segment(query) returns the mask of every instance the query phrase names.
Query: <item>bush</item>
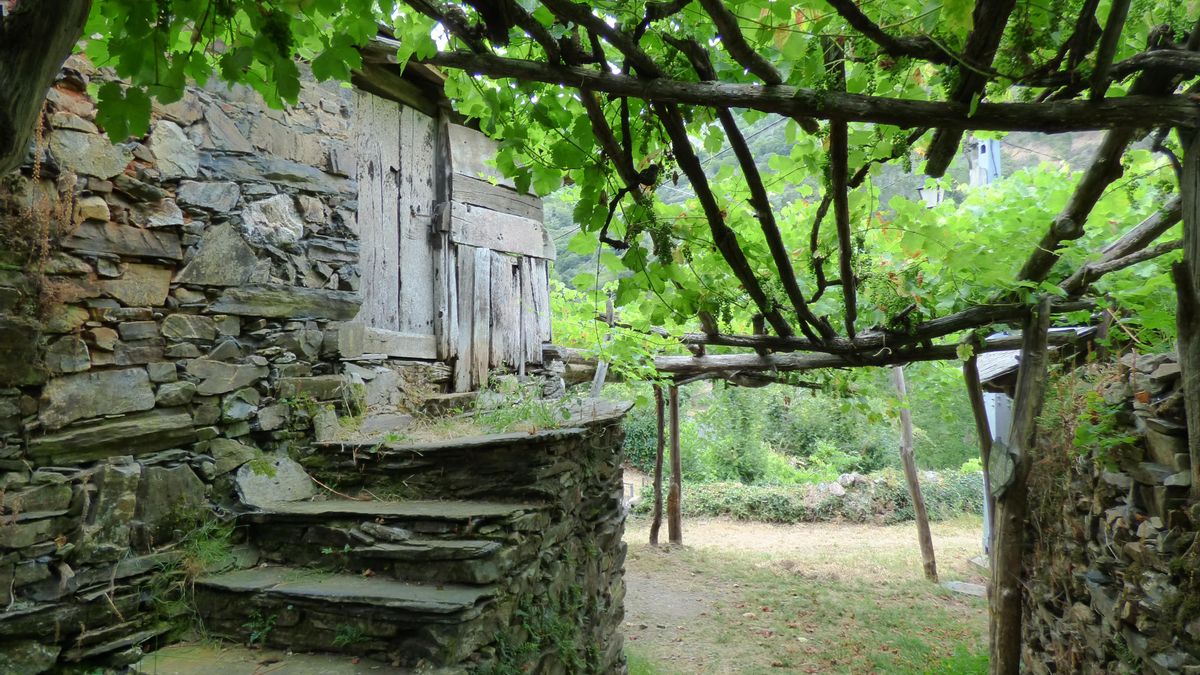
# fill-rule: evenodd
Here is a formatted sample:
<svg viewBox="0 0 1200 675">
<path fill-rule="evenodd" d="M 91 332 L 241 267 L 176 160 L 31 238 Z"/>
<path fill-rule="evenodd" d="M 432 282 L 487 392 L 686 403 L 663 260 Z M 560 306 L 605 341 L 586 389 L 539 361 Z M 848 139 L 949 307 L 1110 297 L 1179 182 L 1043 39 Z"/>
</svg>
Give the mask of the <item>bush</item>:
<svg viewBox="0 0 1200 675">
<path fill-rule="evenodd" d="M 784 485 L 748 485 L 732 482 L 684 483 L 683 510 L 686 517 L 722 517 L 777 523 L 826 522 L 830 521 L 862 523 L 891 524 L 914 519 L 912 504 L 903 476 L 899 472 L 888 470 L 871 476 L 856 476 L 853 483 L 840 491 L 833 482 Z M 983 476 L 977 472 L 948 471 L 932 476 L 924 474 L 920 483 L 930 520 L 942 520 L 965 514 L 981 514 L 983 501 Z M 649 513 L 652 500 L 644 497 L 634 507 L 634 513 Z"/>
</svg>

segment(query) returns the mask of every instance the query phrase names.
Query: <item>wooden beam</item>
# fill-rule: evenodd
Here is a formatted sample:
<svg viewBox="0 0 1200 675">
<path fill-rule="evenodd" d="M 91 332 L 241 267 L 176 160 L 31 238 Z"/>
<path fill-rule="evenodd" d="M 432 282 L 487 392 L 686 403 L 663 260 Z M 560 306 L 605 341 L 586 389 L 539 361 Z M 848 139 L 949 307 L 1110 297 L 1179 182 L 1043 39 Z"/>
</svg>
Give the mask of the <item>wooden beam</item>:
<svg viewBox="0 0 1200 675">
<path fill-rule="evenodd" d="M 91 0 L 40 0 L 17 2 L 6 14 L 0 13 L 0 95 L 0 176 L 14 169 L 24 160 L 29 140 L 49 89 L 64 62 L 81 36 L 91 7 Z"/>
<path fill-rule="evenodd" d="M 900 403 L 900 415 L 901 433 L 900 454 L 902 466 L 913 507 L 923 564 L 923 571 L 928 581 L 937 583 L 938 578 L 935 553 L 930 528 L 928 514 L 921 490 L 914 452 L 914 435 L 911 412 L 907 399 L 907 391 L 903 367 L 895 365 L 892 369 L 892 378 Z"/>
<path fill-rule="evenodd" d="M 1180 181 L 1183 226 L 1184 260 L 1172 266 L 1177 294 L 1177 322 L 1178 350 L 1181 368 L 1192 476 L 1191 494 L 1194 499 L 1200 498 L 1200 133 L 1180 133 L 1184 148 Z"/>
<path fill-rule="evenodd" d="M 662 486 L 665 443 L 665 429 L 664 398 L 661 385 L 655 383 L 654 388 L 656 419 L 656 447 L 653 480 L 653 503 L 652 520 L 649 533 L 649 542 L 651 546 L 657 546 L 659 542 L 659 532 L 661 527 L 663 511 L 663 501 Z"/>
<path fill-rule="evenodd" d="M 671 458 L 671 472 L 668 499 L 668 536 L 671 544 L 682 545 L 683 541 L 682 524 L 682 490 L 681 445 L 679 435 L 679 397 L 678 386 L 672 384 L 669 388 L 669 415 Z"/>
<path fill-rule="evenodd" d="M 987 416 L 984 398 L 977 365 L 977 356 L 973 355 L 963 363 L 963 373 L 969 402 L 971 406 L 976 428 L 976 432 L 979 443 L 981 465 L 984 467 L 983 477 L 984 481 L 984 499 L 989 523 L 994 523 L 994 501 L 991 494 L 989 475 L 986 468 L 990 466 L 990 458 L 993 442 L 993 438 Z M 990 553 L 991 549 L 990 535 L 985 547 L 986 551 Z"/>
<path fill-rule="evenodd" d="M 961 129 L 1060 132 L 1128 127 L 1195 126 L 1200 118 L 1200 103 L 1187 95 L 1129 95 L 1095 102 L 1070 100 L 1039 103 L 979 103 L 973 110 L 969 104 L 941 101 L 923 101 L 797 88 L 786 85 L 766 87 L 757 84 L 685 81 L 662 77 L 645 79 L 587 68 L 554 65 L 541 62 L 459 51 L 442 52 L 419 61 L 434 66 L 463 70 L 472 74 L 581 88 L 655 102 L 753 109 L 792 117 L 799 116 L 894 125 L 905 128 L 936 126 Z"/>
<path fill-rule="evenodd" d="M 1028 481 L 1037 434 L 1037 419 L 1041 411 L 1047 375 L 1048 332 L 1050 320 L 1049 302 L 1046 298 L 1031 315 L 1025 327 L 1013 407 L 1013 421 L 1007 448 L 994 449 L 988 470 L 991 474 L 991 488 L 996 497 L 995 537 L 989 598 L 991 613 L 989 666 L 991 675 L 1019 675 L 1021 658 L 1023 584 L 1022 573 L 1028 500 Z"/>
</svg>

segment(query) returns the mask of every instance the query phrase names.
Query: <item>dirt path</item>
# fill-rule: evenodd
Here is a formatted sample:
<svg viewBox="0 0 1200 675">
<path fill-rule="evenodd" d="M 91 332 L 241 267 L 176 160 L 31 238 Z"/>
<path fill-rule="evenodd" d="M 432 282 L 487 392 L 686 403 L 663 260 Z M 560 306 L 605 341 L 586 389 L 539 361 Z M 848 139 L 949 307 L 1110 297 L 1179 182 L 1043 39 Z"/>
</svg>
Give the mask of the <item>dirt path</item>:
<svg viewBox="0 0 1200 675">
<path fill-rule="evenodd" d="M 915 527 L 817 524 L 788 526 L 711 519 L 686 521 L 684 550 L 654 549 L 647 545 L 648 523 L 642 519 L 629 521 L 625 537 L 630 547 L 626 568 L 626 635 L 635 673 L 876 672 L 925 672 L 919 664 L 978 649 L 982 636 L 982 602 L 955 595 L 923 581 Z M 981 571 L 968 562 L 980 549 L 978 521 L 967 520 L 933 525 L 941 579 L 982 582 Z"/>
</svg>

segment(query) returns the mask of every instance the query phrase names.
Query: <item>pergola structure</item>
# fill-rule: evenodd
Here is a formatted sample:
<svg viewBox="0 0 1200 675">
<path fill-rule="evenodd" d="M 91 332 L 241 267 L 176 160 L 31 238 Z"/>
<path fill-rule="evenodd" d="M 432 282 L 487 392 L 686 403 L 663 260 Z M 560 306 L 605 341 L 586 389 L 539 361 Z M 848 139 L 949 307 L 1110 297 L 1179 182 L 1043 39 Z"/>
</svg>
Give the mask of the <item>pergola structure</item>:
<svg viewBox="0 0 1200 675">
<path fill-rule="evenodd" d="M 1030 455 L 1043 393 L 1052 314 L 1078 307 L 1092 283 L 1106 274 L 1183 247 L 1184 259 L 1174 270 L 1179 296 L 1179 346 L 1185 374 L 1193 472 L 1200 470 L 1200 300 L 1200 134 L 1194 133 L 1200 114 L 1195 88 L 1181 89 L 1200 72 L 1200 25 L 1193 25 L 1180 43 L 1169 28 L 1150 32 L 1144 51 L 1116 61 L 1130 2 L 1117 0 L 1103 17 L 1095 0 L 1082 2 L 1054 56 L 1019 74 L 1001 73 L 992 61 L 1016 25 L 1014 0 L 980 0 L 974 5 L 971 27 L 958 50 L 921 32 L 891 31 L 852 0 L 828 0 L 836 28 L 823 35 L 828 74 L 823 90 L 793 84 L 782 74 L 780 53 L 745 32 L 754 19 L 736 12 L 749 4 L 714 0 L 647 2 L 640 22 L 626 6 L 599 10 L 571 0 L 542 0 L 533 14 L 516 2 L 440 4 L 423 0 L 407 4 L 438 22 L 458 46 L 424 58 L 424 63 L 485 76 L 574 88 L 601 148 L 633 200 L 649 200 L 655 178 L 646 179 L 634 164 L 628 100 L 645 102 L 677 165 L 690 182 L 710 228 L 712 240 L 763 320 L 761 335 L 725 334 L 715 329 L 679 337 L 697 349 L 694 355 L 656 357 L 654 367 L 677 378 L 699 375 L 885 365 L 958 357 L 952 335 L 1002 322 L 1024 325 L 1007 471 L 992 488 L 997 495 L 991 592 L 991 668 L 994 673 L 1019 672 L 1022 588 L 1020 579 Z M 848 193 L 864 182 L 872 162 L 899 158 L 927 136 L 925 173 L 938 178 L 946 171 L 966 130 L 1020 130 L 1054 132 L 1086 129 L 1108 130 L 1067 205 L 1051 222 L 1017 274 L 1017 282 L 1046 283 L 1064 245 L 1081 237 L 1094 203 L 1121 174 L 1121 158 L 1134 141 L 1153 133 L 1156 148 L 1171 129 L 1177 130 L 1184 153 L 1176 161 L 1179 196 L 1108 246 L 1101 257 L 1058 282 L 1060 299 L 1022 302 L 1008 293 L 996 293 L 990 302 L 897 331 L 860 327 Z M 731 110 L 739 107 L 794 118 L 807 131 L 828 133 L 830 178 L 814 222 L 810 261 L 818 297 L 833 286 L 816 251 L 818 234 L 830 210 L 838 241 L 836 269 L 845 312 L 837 321 L 815 314 L 802 291 L 759 169 Z M 776 303 L 752 268 L 711 188 L 689 134 L 685 111 L 695 106 L 711 110 L 736 155 L 769 250 L 786 300 Z M 915 100 L 845 93 L 845 59 L 909 59 L 953 75 L 945 99 Z M 853 121 L 892 125 L 911 130 L 892 156 L 849 167 L 848 127 Z M 963 367 L 986 458 L 991 445 L 973 359 Z M 1030 102 L 989 102 L 987 97 L 1007 87 L 1030 90 Z M 692 66 L 693 76 L 684 78 L 663 59 L 672 49 Z M 1184 239 L 1157 244 L 1158 237 L 1183 219 Z M 744 348 L 754 353 L 704 355 L 706 345 Z M 975 344 L 976 351 L 1014 347 L 1012 339 Z M 508 43 L 518 35 L 529 38 L 520 58 Z M 1106 97 L 1113 84 L 1130 82 L 1125 96 Z M 617 106 L 616 120 L 603 106 L 605 96 Z M 614 241 L 602 230 L 600 239 L 619 248 L 628 242 Z M 698 24 L 709 28 L 696 39 L 692 33 Z"/>
</svg>

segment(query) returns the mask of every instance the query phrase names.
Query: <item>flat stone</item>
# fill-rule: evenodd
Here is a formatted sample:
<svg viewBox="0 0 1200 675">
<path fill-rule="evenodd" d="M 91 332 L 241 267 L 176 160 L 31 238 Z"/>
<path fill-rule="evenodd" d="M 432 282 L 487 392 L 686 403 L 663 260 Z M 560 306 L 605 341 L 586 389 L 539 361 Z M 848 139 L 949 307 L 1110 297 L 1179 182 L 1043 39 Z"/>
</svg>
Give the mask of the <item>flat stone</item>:
<svg viewBox="0 0 1200 675">
<path fill-rule="evenodd" d="M 39 641 L 25 640 L 14 642 L 3 642 L 0 646 L 0 671 L 8 675 L 36 675 L 50 671 L 56 664 L 61 647 L 53 644 L 45 644 Z"/>
<path fill-rule="evenodd" d="M 366 417 L 357 432 L 364 435 L 376 435 L 402 431 L 412 425 L 413 419 L 411 415 L 396 413 L 385 413 Z"/>
<path fill-rule="evenodd" d="M 213 475 L 222 475 L 240 467 L 255 458 L 259 454 L 256 448 L 231 439 L 217 438 L 210 441 L 209 451 L 215 462 L 215 467 Z"/>
<path fill-rule="evenodd" d="M 155 203 L 137 205 L 131 212 L 131 220 L 136 224 L 150 228 L 157 228 L 179 226 L 185 224 L 182 211 L 173 199 L 164 199 Z"/>
<path fill-rule="evenodd" d="M 0 385 L 5 387 L 37 384 L 46 380 L 46 371 L 39 366 L 38 346 L 40 334 L 35 325 L 0 315 Z"/>
<path fill-rule="evenodd" d="M 104 136 L 72 130 L 59 129 L 51 132 L 49 142 L 50 154 L 60 166 L 77 174 L 102 178 L 109 178 L 123 172 L 132 158 L 132 153 L 123 147 L 115 146 Z"/>
<path fill-rule="evenodd" d="M 208 353 L 207 358 L 218 361 L 230 361 L 239 360 L 243 355 L 242 349 L 240 343 L 235 338 L 224 338 Z"/>
<path fill-rule="evenodd" d="M 211 312 L 270 318 L 350 320 L 356 316 L 361 302 L 361 296 L 356 293 L 339 291 L 312 289 L 283 285 L 259 285 L 226 289 L 210 308 Z"/>
<path fill-rule="evenodd" d="M 159 386 L 156 396 L 156 405 L 160 407 L 172 407 L 185 405 L 189 403 L 195 395 L 197 388 L 195 384 L 187 381 L 166 383 Z"/>
<path fill-rule="evenodd" d="M 180 340 L 190 340 L 213 341 L 217 336 L 216 326 L 212 318 L 205 316 L 181 314 L 171 314 L 163 320 L 161 331 L 163 336 L 169 339 Z"/>
<path fill-rule="evenodd" d="M 254 153 L 254 148 L 240 131 L 234 123 L 221 109 L 216 103 L 205 106 L 204 118 L 208 126 L 208 141 L 204 146 L 228 152 L 241 153 Z"/>
<path fill-rule="evenodd" d="M 160 188 L 132 177 L 126 174 L 122 174 L 113 178 L 113 184 L 117 190 L 141 202 L 156 203 L 166 198 L 167 193 Z"/>
<path fill-rule="evenodd" d="M 477 540 L 411 539 L 400 543 L 382 543 L 369 546 L 355 547 L 354 552 L 368 557 L 408 561 L 431 561 L 464 560 L 486 557 L 501 549 L 500 543 L 493 541 Z M 960 582 L 945 582 L 947 587 L 951 584 Z"/>
<path fill-rule="evenodd" d="M 158 326 L 156 322 L 152 321 L 138 321 L 134 322 L 121 323 L 118 327 L 121 340 L 140 340 L 153 338 L 158 336 Z"/>
<path fill-rule="evenodd" d="M 295 243 L 304 236 L 304 222 L 296 209 L 294 201 L 290 195 L 280 194 L 267 199 L 251 203 L 241 212 L 243 230 L 251 241 L 272 244 L 277 246 Z"/>
<path fill-rule="evenodd" d="M 28 447 L 29 457 L 40 464 L 67 464 L 98 459 L 120 454 L 144 454 L 168 448 L 185 446 L 195 440 L 192 418 L 187 412 L 164 410 L 130 415 L 115 419 L 71 427 L 63 431 L 31 438 Z"/>
<path fill-rule="evenodd" d="M 260 672 L 264 663 L 269 663 L 271 675 L 404 675 L 402 671 L 368 659 L 349 659 L 340 654 L 298 653 L 256 647 L 252 649 L 226 642 L 205 644 L 176 644 L 149 653 L 137 664 L 132 667 L 133 675 L 211 675 L 216 672 L 231 675 Z M 432 673 L 429 675 L 448 675 L 445 673 Z"/>
<path fill-rule="evenodd" d="M 161 339 L 154 339 L 129 342 L 119 342 L 115 345 L 113 353 L 113 362 L 117 365 L 143 365 L 162 360 L 164 356 L 163 349 L 163 343 Z"/>
<path fill-rule="evenodd" d="M 98 327 L 87 330 L 93 345 L 98 349 L 104 351 L 112 351 L 118 341 L 118 334 L 116 330 L 106 327 Z"/>
<path fill-rule="evenodd" d="M 317 493 L 313 481 L 299 464 L 283 455 L 267 458 L 265 462 L 252 462 L 244 465 L 236 472 L 235 483 L 241 500 L 247 505 L 261 507 L 270 504 L 285 503 L 312 498 Z"/>
<path fill-rule="evenodd" d="M 93 195 L 79 198 L 76 202 L 75 207 L 75 217 L 77 221 L 93 220 L 108 221 L 110 214 L 109 206 L 103 197 Z"/>
<path fill-rule="evenodd" d="M 114 560 L 126 556 L 129 552 L 131 524 L 136 514 L 138 486 L 141 480 L 141 468 L 137 463 L 109 461 L 99 467 L 94 478 L 96 490 L 88 520 L 84 525 L 83 552 L 88 559 Z"/>
<path fill-rule="evenodd" d="M 73 493 L 71 486 L 67 484 L 47 484 L 20 491 L 12 491 L 6 490 L 0 493 L 0 511 L 7 514 L 35 512 L 65 511 L 69 507 Z"/>
<path fill-rule="evenodd" d="M 99 132 L 98 128 L 91 122 L 73 113 L 66 111 L 56 111 L 50 115 L 50 126 L 56 129 L 68 129 L 95 134 Z"/>
<path fill-rule="evenodd" d="M 196 584 L 206 587 L 235 592 L 251 592 L 272 597 L 320 600 L 331 603 L 361 604 L 403 610 L 417 614 L 445 615 L 473 610 L 479 602 L 495 595 L 495 588 L 490 586 L 432 585 L 411 584 L 377 577 L 365 577 L 355 574 L 305 574 L 299 570 L 283 567 L 259 567 L 201 579 Z"/>
<path fill-rule="evenodd" d="M 111 253 L 124 256 L 161 258 L 178 260 L 183 257 L 179 236 L 169 231 L 147 229 L 114 223 L 101 223 L 92 221 L 83 223 L 60 242 L 64 248 L 94 253 Z"/>
<path fill-rule="evenodd" d="M 198 514 L 206 505 L 204 484 L 186 464 L 170 468 L 158 466 L 146 467 L 143 472 L 138 498 L 137 517 L 161 540 L 167 528 L 179 522 L 181 516 Z"/>
<path fill-rule="evenodd" d="M 159 120 L 155 125 L 149 139 L 149 146 L 155 157 L 157 166 L 164 179 L 193 178 L 198 174 L 200 161 L 198 152 L 183 130 L 174 122 L 167 120 Z"/>
<path fill-rule="evenodd" d="M 73 421 L 81 419 L 151 409 L 154 405 L 154 396 L 146 371 L 140 368 L 100 371 L 77 374 L 53 379 L 45 386 L 42 396 L 44 402 L 38 416 L 43 426 L 49 429 L 57 429 Z"/>
<path fill-rule="evenodd" d="M 206 182 L 184 181 L 179 184 L 176 193 L 177 201 L 183 205 L 217 213 L 226 213 L 232 211 L 236 206 L 241 194 L 238 184 L 233 182 Z"/>
<path fill-rule="evenodd" d="M 234 422 L 248 420 L 258 411 L 259 392 L 252 388 L 244 388 L 225 398 L 222 404 L 222 420 L 229 422 Z"/>
<path fill-rule="evenodd" d="M 56 305 L 51 308 L 49 315 L 45 320 L 42 327 L 45 332 L 54 334 L 67 333 L 73 333 L 83 326 L 90 318 L 89 312 L 84 308 L 73 305 Z M 4 356 L 4 341 L 0 339 L 0 357 Z M 27 366 L 34 364 L 36 360 L 27 362 Z M 1 357 L 0 361 L 6 360 Z"/>
<path fill-rule="evenodd" d="M 226 363 L 209 359 L 196 359 L 188 363 L 187 370 L 189 374 L 202 380 L 197 390 L 200 395 L 211 395 L 227 393 L 249 385 L 258 380 L 266 377 L 268 373 L 268 368 L 264 366 L 233 364 Z"/>
<path fill-rule="evenodd" d="M 263 431 L 271 431 L 283 428 L 287 425 L 290 418 L 290 410 L 286 404 L 275 404 L 261 408 L 258 414 L 258 419 L 259 429 Z"/>
<path fill-rule="evenodd" d="M 48 344 L 45 353 L 45 365 L 52 371 L 58 373 L 75 373 L 84 371 L 89 369 L 91 364 L 89 353 L 86 343 L 81 339 L 72 335 L 56 339 Z"/>
<path fill-rule="evenodd" d="M 201 157 L 201 168 L 214 178 L 244 183 L 250 183 L 263 181 L 317 193 L 349 195 L 354 194 L 354 182 L 344 178 L 331 175 L 316 167 L 267 155 L 250 156 L 206 154 Z"/>
<path fill-rule="evenodd" d="M 172 268 L 146 264 L 130 263 L 120 279 L 106 280 L 98 282 L 103 290 L 126 306 L 135 307 L 159 307 L 165 304 L 172 276 Z"/>
<path fill-rule="evenodd" d="M 178 376 L 175 364 L 167 362 L 159 362 L 147 364 L 147 369 L 149 376 L 151 382 L 158 383 L 173 382 L 177 380 Z"/>
<path fill-rule="evenodd" d="M 319 401 L 338 400 L 345 395 L 349 383 L 346 377 L 339 375 L 321 375 L 323 376 L 281 378 L 278 383 L 280 396 L 284 398 L 293 398 L 299 396 L 307 396 Z"/>
<path fill-rule="evenodd" d="M 253 250 L 245 241 L 235 226 L 227 223 L 207 228 L 199 243 L 196 254 L 179 273 L 174 280 L 178 283 L 211 286 L 238 286 L 247 282 L 254 271 L 258 261 Z"/>
<path fill-rule="evenodd" d="M 347 516 L 354 517 L 363 516 L 371 518 L 465 522 L 480 519 L 505 519 L 528 512 L 538 511 L 540 507 L 530 504 L 471 501 L 408 500 L 400 502 L 337 500 L 321 501 L 294 501 L 284 500 L 268 501 L 261 505 L 268 519 L 294 520 L 307 520 L 314 517 L 329 519 Z"/>
</svg>

